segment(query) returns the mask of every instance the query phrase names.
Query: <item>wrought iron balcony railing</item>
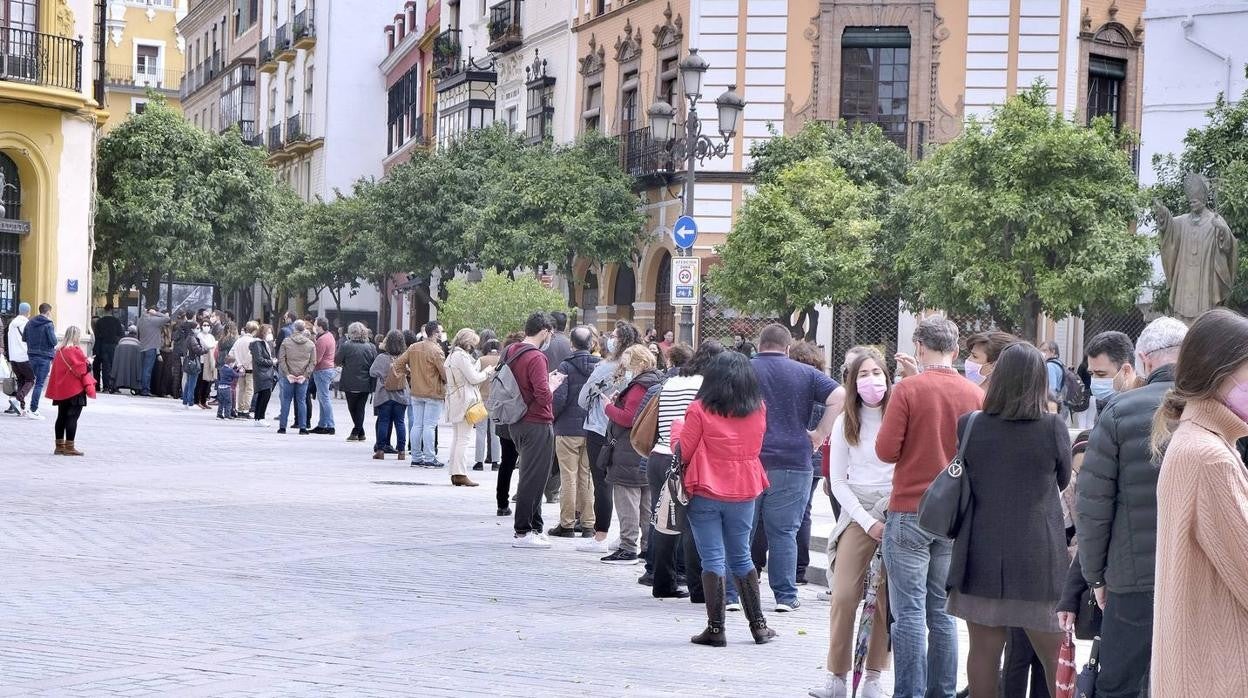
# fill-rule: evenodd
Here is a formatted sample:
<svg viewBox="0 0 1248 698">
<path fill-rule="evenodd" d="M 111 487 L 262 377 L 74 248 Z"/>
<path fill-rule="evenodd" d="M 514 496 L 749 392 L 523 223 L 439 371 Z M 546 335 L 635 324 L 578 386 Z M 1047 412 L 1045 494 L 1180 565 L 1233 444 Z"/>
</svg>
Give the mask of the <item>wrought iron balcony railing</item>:
<svg viewBox="0 0 1248 698">
<path fill-rule="evenodd" d="M 282 138 L 282 124 L 273 124 L 268 130 L 267 146 L 270 153 L 276 152 L 282 149 L 284 145 Z"/>
<path fill-rule="evenodd" d="M 82 83 L 82 41 L 20 29 L 0 27 L 0 80 L 81 91 Z"/>
<path fill-rule="evenodd" d="M 461 30 L 451 29 L 443 32 L 435 37 L 433 48 L 433 71 L 436 75 L 449 67 L 454 65 L 460 60 L 462 53 L 461 38 Z"/>
<path fill-rule="evenodd" d="M 315 18 L 314 9 L 310 7 L 296 14 L 293 23 L 293 39 L 296 44 L 299 44 L 305 40 L 315 38 Z"/>
<path fill-rule="evenodd" d="M 490 7 L 490 18 L 487 26 L 489 38 L 488 50 L 495 53 L 503 53 L 519 47 L 523 42 L 523 35 L 521 27 L 521 0 L 504 0 Z"/>
</svg>

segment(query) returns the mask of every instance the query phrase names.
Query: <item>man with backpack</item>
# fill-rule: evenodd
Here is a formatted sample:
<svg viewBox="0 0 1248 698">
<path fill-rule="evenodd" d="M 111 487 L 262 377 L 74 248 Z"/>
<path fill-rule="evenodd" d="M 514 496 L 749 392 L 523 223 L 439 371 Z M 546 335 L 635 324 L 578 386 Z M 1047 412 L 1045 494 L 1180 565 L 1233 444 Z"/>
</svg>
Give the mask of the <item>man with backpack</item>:
<svg viewBox="0 0 1248 698">
<path fill-rule="evenodd" d="M 1058 346 L 1055 341 L 1042 342 L 1039 347 L 1045 359 L 1049 391 L 1058 403 L 1060 415 L 1068 419 L 1071 414 L 1086 411 L 1089 406 L 1089 393 L 1076 373 L 1062 364 Z"/>
<path fill-rule="evenodd" d="M 549 374 L 546 358 L 540 349 L 553 335 L 553 325 L 545 313 L 537 312 L 530 316 L 525 325 L 525 340 L 505 348 L 500 358 L 499 369 L 492 383 L 487 408 L 500 424 L 506 425 L 519 453 L 520 473 L 516 500 L 513 548 L 548 549 L 552 545 L 543 532 L 541 509 L 542 499 L 554 453 L 553 412 L 553 392 L 562 382 L 563 374 Z"/>
</svg>

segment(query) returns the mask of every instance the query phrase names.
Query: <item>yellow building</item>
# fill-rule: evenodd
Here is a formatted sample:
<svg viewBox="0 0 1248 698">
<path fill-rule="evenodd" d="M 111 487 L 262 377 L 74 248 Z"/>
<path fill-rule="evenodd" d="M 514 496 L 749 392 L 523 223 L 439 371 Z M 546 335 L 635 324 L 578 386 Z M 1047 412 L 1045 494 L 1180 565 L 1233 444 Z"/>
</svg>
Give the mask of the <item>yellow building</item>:
<svg viewBox="0 0 1248 698">
<path fill-rule="evenodd" d="M 108 117 L 103 109 L 103 7 L 90 0 L 0 0 L 0 178 L 4 179 L 0 198 L 4 211 L 0 218 L 0 317 L 11 318 L 19 302 L 51 303 L 58 332 L 72 324 L 90 332 L 93 162 L 97 126 Z"/>
<path fill-rule="evenodd" d="M 185 40 L 178 31 L 177 22 L 187 14 L 187 0 L 111 0 L 107 5 L 107 17 L 105 23 L 105 108 L 115 116 L 105 126 L 105 131 L 125 121 L 122 115 L 141 112 L 148 99 L 149 91 L 163 96 L 174 110 L 181 111 L 180 91 L 185 71 Z"/>
</svg>

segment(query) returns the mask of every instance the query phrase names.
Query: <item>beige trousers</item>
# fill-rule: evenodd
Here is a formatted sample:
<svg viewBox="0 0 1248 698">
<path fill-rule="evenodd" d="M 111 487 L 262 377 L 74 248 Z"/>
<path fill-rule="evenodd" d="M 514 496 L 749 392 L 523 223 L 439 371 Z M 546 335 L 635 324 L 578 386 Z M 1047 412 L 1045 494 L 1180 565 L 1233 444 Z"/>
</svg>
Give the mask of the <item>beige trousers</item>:
<svg viewBox="0 0 1248 698">
<path fill-rule="evenodd" d="M 448 464 L 449 473 L 452 477 L 456 475 L 468 475 L 470 464 L 469 459 L 473 454 L 473 449 L 475 437 L 475 427 L 464 420 L 453 423 L 453 433 Z"/>
<path fill-rule="evenodd" d="M 250 412 L 253 395 L 253 375 L 249 372 L 243 374 L 239 379 L 236 404 L 238 412 Z"/>
<path fill-rule="evenodd" d="M 591 530 L 596 522 L 594 511 L 594 490 L 585 437 L 567 436 L 555 436 L 555 451 L 560 470 L 561 493 L 560 498 L 560 526 L 566 529 L 572 529 L 575 525 L 578 510 L 581 517 L 581 523 L 584 529 Z"/>
<path fill-rule="evenodd" d="M 827 668 L 829 672 L 840 675 L 847 674 L 852 668 L 854 647 L 857 641 L 856 616 L 870 564 L 879 544 L 856 523 L 851 523 L 838 540 L 831 584 L 830 636 Z M 877 591 L 874 620 L 869 641 L 865 670 L 887 670 L 889 663 L 888 621 L 887 602 L 888 596 L 886 579 L 882 579 Z"/>
</svg>

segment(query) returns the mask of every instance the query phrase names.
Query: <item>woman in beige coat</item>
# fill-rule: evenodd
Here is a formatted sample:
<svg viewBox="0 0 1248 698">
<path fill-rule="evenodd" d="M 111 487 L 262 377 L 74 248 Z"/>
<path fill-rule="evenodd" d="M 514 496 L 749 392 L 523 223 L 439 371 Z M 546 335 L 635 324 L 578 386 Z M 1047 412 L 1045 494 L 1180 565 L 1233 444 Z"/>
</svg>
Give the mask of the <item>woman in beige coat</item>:
<svg viewBox="0 0 1248 698">
<path fill-rule="evenodd" d="M 1186 336 L 1178 357 L 1174 388 L 1168 392 L 1156 416 L 1153 449 L 1165 451 L 1157 488 L 1158 511 L 1156 576 L 1150 694 L 1159 697 L 1241 698 L 1248 695 L 1248 475 L 1235 443 L 1248 435 L 1248 319 L 1229 310 L 1215 309 L 1199 317 Z"/>
<path fill-rule="evenodd" d="M 447 393 L 445 408 L 445 416 L 454 428 L 449 463 L 452 485 L 474 487 L 478 485 L 467 476 L 474 445 L 475 425 L 466 421 L 466 413 L 469 407 L 481 401 L 480 385 L 491 379 L 494 372 L 493 367 L 482 371 L 477 360 L 472 354 L 480 340 L 476 331 L 465 328 L 457 333 L 452 344 L 452 351 L 445 361 L 447 380 Z"/>
</svg>

